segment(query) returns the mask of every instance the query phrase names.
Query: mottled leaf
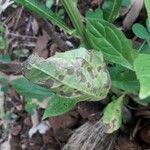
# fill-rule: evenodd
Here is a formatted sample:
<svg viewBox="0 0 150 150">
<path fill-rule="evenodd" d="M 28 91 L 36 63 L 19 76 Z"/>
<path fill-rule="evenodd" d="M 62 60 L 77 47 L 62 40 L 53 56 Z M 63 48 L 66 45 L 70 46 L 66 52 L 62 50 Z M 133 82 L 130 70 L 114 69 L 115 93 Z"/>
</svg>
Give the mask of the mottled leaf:
<svg viewBox="0 0 150 150">
<path fill-rule="evenodd" d="M 121 31 L 120 31 L 113 25 L 103 20 L 89 19 L 87 23 L 87 32 L 91 41 L 91 43 L 94 49 L 99 51 L 101 50 L 107 60 L 114 63 L 119 64 L 129 69 L 132 69 L 133 71 L 133 62 L 137 55 L 136 51 L 133 49 L 132 48 L 131 44 Z"/>
<path fill-rule="evenodd" d="M 64 53 L 56 53 L 56 55 L 47 59 L 45 59 L 41 58 L 36 55 L 32 55 L 27 62 L 25 69 L 25 73 L 24 74 L 26 78 L 33 82 L 43 86 L 49 89 L 53 92 L 62 97 L 67 98 L 73 98 L 79 101 L 87 100 L 91 101 L 92 100 L 100 100 L 105 98 L 106 97 L 110 87 L 110 79 L 106 66 L 103 59 L 103 55 L 98 51 L 89 51 L 84 48 L 79 48 L 79 49 L 68 51 Z"/>
<path fill-rule="evenodd" d="M 138 78 L 140 82 L 140 91 L 139 95 L 141 99 L 144 99 L 150 96 L 150 55 L 146 54 L 139 54 L 138 58 L 135 61 L 135 65 L 134 63 L 136 73 Z"/>
<path fill-rule="evenodd" d="M 118 14 L 122 4 L 122 0 L 105 0 L 102 6 L 104 15 L 104 19 L 110 22 L 113 22 L 116 18 Z"/>
<path fill-rule="evenodd" d="M 113 100 L 112 102 L 108 104 L 104 111 L 104 114 L 102 118 L 107 133 L 112 133 L 120 128 L 120 127 L 122 123 L 122 111 L 123 103 L 124 95 L 120 97 L 116 100 Z"/>
</svg>

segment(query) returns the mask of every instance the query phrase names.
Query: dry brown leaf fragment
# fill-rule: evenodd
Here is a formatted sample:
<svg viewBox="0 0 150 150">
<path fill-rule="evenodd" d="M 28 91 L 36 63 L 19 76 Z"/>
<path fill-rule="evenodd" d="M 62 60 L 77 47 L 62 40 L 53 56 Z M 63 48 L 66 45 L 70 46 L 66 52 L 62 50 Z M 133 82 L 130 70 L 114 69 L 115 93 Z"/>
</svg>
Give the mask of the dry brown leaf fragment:
<svg viewBox="0 0 150 150">
<path fill-rule="evenodd" d="M 48 33 L 43 30 L 43 35 L 39 36 L 37 40 L 36 45 L 33 51 L 37 53 L 38 53 L 39 56 L 41 56 L 44 49 L 45 50 L 46 49 L 49 39 L 49 35 L 47 34 Z"/>
</svg>

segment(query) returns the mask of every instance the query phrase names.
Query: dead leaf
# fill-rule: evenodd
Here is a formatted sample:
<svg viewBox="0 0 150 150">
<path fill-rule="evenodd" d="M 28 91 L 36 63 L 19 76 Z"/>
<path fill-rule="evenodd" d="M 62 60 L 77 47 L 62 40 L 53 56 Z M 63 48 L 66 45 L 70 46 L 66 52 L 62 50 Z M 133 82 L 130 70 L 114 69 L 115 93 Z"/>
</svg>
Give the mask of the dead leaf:
<svg viewBox="0 0 150 150">
<path fill-rule="evenodd" d="M 43 30 L 43 35 L 38 37 L 36 44 L 36 45 L 33 51 L 37 53 L 38 53 L 39 56 L 41 56 L 43 52 L 46 48 L 49 40 L 49 35 L 47 34 L 48 33 Z"/>
</svg>

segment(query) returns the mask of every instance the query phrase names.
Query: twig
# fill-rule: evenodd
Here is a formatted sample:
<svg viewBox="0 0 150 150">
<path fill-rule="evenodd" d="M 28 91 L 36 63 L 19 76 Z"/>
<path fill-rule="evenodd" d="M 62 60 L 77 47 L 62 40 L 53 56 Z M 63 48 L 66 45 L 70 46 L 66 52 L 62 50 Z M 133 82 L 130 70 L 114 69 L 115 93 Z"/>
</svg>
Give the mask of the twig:
<svg viewBox="0 0 150 150">
<path fill-rule="evenodd" d="M 24 7 L 21 7 L 17 16 L 17 18 L 14 28 L 14 32 L 16 30 L 20 19 L 21 18 Z"/>
<path fill-rule="evenodd" d="M 132 140 L 136 137 L 135 136 L 139 129 L 142 119 L 139 119 L 137 122 L 135 127 L 131 135 L 130 136 L 130 140 Z"/>
<path fill-rule="evenodd" d="M 32 39 L 36 39 L 38 38 L 34 36 L 22 35 L 13 33 L 9 32 L 11 33 L 7 33 L 7 36 L 12 36 L 25 39 L 26 38 Z"/>
</svg>

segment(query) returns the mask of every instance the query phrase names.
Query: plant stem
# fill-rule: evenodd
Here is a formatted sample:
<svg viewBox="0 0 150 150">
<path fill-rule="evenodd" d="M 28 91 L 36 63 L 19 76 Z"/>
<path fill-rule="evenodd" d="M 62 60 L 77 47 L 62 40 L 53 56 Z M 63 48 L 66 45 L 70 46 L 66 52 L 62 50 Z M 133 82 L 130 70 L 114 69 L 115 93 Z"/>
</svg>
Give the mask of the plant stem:
<svg viewBox="0 0 150 150">
<path fill-rule="evenodd" d="M 141 51 L 146 42 L 146 40 L 144 40 L 138 51 L 139 53 Z"/>
<path fill-rule="evenodd" d="M 76 2 L 73 0 L 61 0 L 62 3 L 70 18 L 75 29 L 76 29 L 77 35 L 79 35 L 81 40 L 81 43 L 84 44 L 85 47 L 87 48 L 91 48 L 89 39 L 88 38 L 85 28 L 85 27 L 82 21 L 81 20 L 81 16 L 79 10 L 78 10 Z"/>
</svg>

